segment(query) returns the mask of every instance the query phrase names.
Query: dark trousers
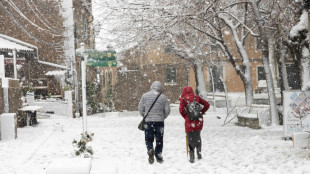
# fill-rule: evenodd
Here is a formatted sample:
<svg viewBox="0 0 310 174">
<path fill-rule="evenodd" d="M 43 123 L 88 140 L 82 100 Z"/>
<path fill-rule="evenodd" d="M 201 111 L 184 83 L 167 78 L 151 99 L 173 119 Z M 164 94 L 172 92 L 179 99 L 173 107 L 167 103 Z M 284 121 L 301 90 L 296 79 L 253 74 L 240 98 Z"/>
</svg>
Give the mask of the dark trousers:
<svg viewBox="0 0 310 174">
<path fill-rule="evenodd" d="M 164 126 L 164 122 L 146 122 L 145 129 L 145 140 L 146 146 L 148 151 L 152 149 L 153 149 L 153 145 L 154 139 L 156 140 L 155 155 L 155 157 L 158 157 L 158 155 L 161 155 L 163 148 L 163 144 Z"/>
<path fill-rule="evenodd" d="M 197 147 L 201 146 L 202 142 L 201 144 L 201 137 L 200 132 L 202 131 L 195 131 L 187 133 L 188 138 L 189 146 L 190 151 L 192 151 Z"/>
</svg>

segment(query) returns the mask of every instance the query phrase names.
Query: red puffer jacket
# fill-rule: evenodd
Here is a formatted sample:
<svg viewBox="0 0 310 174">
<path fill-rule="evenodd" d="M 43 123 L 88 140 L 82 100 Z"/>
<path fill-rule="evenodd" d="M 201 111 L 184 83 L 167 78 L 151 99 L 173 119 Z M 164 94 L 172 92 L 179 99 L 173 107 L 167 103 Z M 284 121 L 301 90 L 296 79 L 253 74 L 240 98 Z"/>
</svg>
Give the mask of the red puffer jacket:
<svg viewBox="0 0 310 174">
<path fill-rule="evenodd" d="M 192 121 L 188 119 L 188 115 L 186 114 L 186 110 L 185 110 L 187 103 L 184 99 L 184 98 L 189 102 L 193 102 L 195 98 L 196 103 L 197 102 L 198 102 L 203 105 L 202 113 L 204 114 L 209 108 L 210 104 L 199 96 L 194 94 L 193 89 L 190 87 L 185 87 L 183 90 L 181 95 L 179 99 L 180 101 L 179 111 L 182 116 L 185 120 L 185 131 L 187 132 L 198 131 L 202 130 L 203 126 L 203 118 L 200 118 L 202 119 Z"/>
</svg>

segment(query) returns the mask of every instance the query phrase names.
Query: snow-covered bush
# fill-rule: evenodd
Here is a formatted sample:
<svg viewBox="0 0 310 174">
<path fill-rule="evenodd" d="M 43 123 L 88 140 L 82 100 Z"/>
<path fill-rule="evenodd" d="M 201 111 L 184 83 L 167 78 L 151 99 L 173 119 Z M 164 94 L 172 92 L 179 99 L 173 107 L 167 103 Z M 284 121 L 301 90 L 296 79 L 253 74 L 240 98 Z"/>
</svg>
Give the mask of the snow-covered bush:
<svg viewBox="0 0 310 174">
<path fill-rule="evenodd" d="M 94 133 L 88 134 L 90 133 L 84 132 L 82 133 L 81 134 L 81 139 L 79 140 L 78 141 L 74 139 L 72 143 L 74 148 L 74 155 L 76 156 L 80 156 L 85 158 L 89 158 L 92 157 L 93 153 L 94 153 L 92 147 L 87 145 L 89 144 L 88 143 L 92 141 L 94 136 Z"/>
</svg>

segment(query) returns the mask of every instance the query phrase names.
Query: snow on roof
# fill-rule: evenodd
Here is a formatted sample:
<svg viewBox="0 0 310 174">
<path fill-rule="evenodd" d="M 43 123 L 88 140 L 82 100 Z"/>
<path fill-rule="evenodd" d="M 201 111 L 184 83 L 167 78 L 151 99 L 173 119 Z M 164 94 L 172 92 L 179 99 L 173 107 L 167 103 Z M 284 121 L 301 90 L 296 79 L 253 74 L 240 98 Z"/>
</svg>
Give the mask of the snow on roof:
<svg viewBox="0 0 310 174">
<path fill-rule="evenodd" d="M 51 76 L 59 75 L 63 75 L 67 72 L 65 71 L 49 71 L 44 75 Z"/>
<path fill-rule="evenodd" d="M 36 111 L 43 108 L 41 107 L 43 106 L 26 106 L 18 110 L 25 111 L 32 111 L 32 112 Z"/>
<path fill-rule="evenodd" d="M 0 49 L 5 49 L 12 50 L 14 49 L 26 51 L 34 51 L 34 49 L 32 48 L 36 47 L 32 45 L 27 43 L 11 37 L 1 34 L 0 35 Z"/>
</svg>

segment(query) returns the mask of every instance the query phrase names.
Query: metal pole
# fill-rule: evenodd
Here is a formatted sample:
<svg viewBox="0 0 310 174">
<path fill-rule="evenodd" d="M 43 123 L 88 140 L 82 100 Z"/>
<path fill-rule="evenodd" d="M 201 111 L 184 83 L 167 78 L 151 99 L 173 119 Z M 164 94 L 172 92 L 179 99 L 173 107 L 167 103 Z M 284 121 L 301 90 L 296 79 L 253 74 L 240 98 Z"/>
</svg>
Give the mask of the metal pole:
<svg viewBox="0 0 310 174">
<path fill-rule="evenodd" d="M 17 79 L 17 71 L 16 58 L 16 49 L 13 49 L 13 57 L 14 71 L 14 79 Z"/>
<path fill-rule="evenodd" d="M 83 41 L 81 44 L 82 57 L 83 59 L 81 62 L 82 79 L 82 94 L 83 110 L 83 132 L 86 132 L 87 130 L 87 122 L 86 117 L 87 117 L 86 96 L 86 62 L 87 56 L 85 54 L 85 49 Z"/>
<path fill-rule="evenodd" d="M 215 113 L 216 111 L 216 105 L 215 95 L 215 91 L 214 87 L 215 89 L 214 84 L 213 71 L 213 67 L 211 66 L 210 70 L 212 82 L 213 97 L 213 109 Z"/>
</svg>

